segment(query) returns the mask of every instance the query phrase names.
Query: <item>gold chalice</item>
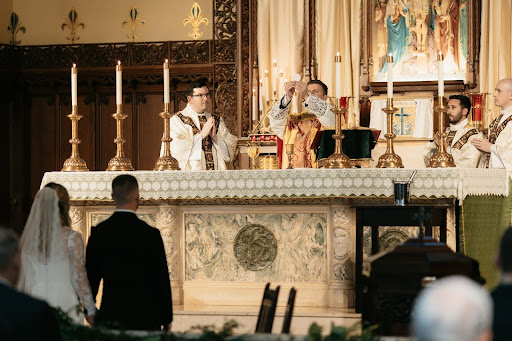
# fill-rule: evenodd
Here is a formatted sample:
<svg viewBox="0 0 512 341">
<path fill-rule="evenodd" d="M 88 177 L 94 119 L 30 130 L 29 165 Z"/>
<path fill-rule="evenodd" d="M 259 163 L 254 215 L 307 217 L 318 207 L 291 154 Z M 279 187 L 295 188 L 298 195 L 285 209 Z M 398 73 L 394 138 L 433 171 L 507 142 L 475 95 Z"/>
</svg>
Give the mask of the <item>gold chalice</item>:
<svg viewBox="0 0 512 341">
<path fill-rule="evenodd" d="M 258 169 L 257 165 L 256 164 L 256 158 L 259 156 L 260 152 L 260 148 L 256 145 L 249 145 L 248 148 L 247 152 L 249 157 L 251 158 L 251 169 L 253 170 Z"/>
<path fill-rule="evenodd" d="M 285 145 L 286 151 L 286 153 L 288 157 L 288 165 L 287 169 L 293 169 L 292 164 L 292 157 L 294 149 L 294 144 L 287 144 Z"/>
</svg>

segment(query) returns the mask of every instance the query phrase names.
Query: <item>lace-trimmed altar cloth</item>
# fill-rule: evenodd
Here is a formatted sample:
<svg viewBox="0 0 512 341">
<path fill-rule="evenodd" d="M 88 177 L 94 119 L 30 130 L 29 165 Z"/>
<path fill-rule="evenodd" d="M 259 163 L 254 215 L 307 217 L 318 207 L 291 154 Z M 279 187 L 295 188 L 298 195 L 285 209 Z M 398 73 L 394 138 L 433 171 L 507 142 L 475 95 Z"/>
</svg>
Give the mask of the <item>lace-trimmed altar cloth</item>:
<svg viewBox="0 0 512 341">
<path fill-rule="evenodd" d="M 138 179 L 140 190 L 140 196 L 142 200 L 175 199 L 244 198 L 310 197 L 353 197 L 360 196 L 393 197 L 393 187 L 392 180 L 406 180 L 414 169 L 371 169 L 304 169 L 282 170 L 227 170 L 205 171 L 137 171 L 129 173 Z M 508 196 L 509 191 L 508 182 L 509 178 L 506 169 L 479 169 L 439 168 L 437 169 L 419 169 L 411 186 L 411 195 L 415 197 L 436 198 L 457 198 L 461 202 L 467 196 L 479 196 L 483 195 Z M 111 181 L 122 172 L 92 171 L 94 172 L 46 172 L 42 180 L 41 187 L 50 182 L 59 183 L 67 188 L 72 200 L 111 200 Z"/>
</svg>

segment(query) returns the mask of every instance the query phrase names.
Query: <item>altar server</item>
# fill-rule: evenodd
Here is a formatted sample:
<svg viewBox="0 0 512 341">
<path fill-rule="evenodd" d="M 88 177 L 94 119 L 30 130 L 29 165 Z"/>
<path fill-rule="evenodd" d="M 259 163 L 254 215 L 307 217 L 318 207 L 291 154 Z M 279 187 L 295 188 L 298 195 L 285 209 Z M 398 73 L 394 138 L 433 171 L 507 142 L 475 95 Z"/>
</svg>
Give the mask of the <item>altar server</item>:
<svg viewBox="0 0 512 341">
<path fill-rule="evenodd" d="M 494 93 L 495 105 L 500 108 L 500 114 L 489 126 L 489 135 L 488 139 L 476 139 L 471 142 L 474 146 L 486 154 L 487 159 L 484 166 L 491 168 L 504 168 L 512 172 L 512 124 L 509 123 L 512 121 L 512 78 L 507 78 L 498 82 Z"/>
<path fill-rule="evenodd" d="M 481 131 L 469 124 L 468 118 L 471 108 L 471 103 L 468 97 L 461 95 L 451 95 L 449 99 L 447 112 L 450 124 L 446 129 L 446 138 L 445 143 L 446 151 L 451 154 L 457 167 L 466 168 L 475 168 L 479 166 L 482 153 L 473 145 L 470 142 L 476 138 L 484 139 L 484 135 Z M 435 154 L 439 140 L 438 133 L 434 137 L 434 142 L 427 143 L 424 152 L 424 160 L 426 167 L 430 162 L 430 158 Z"/>
<path fill-rule="evenodd" d="M 172 140 L 170 144 L 172 156 L 177 159 L 181 170 L 223 170 L 227 169 L 226 163 L 233 160 L 234 155 L 237 143 L 237 137 L 231 134 L 228 130 L 223 119 L 219 115 L 205 112 L 211 99 L 211 94 L 206 84 L 202 82 L 195 81 L 190 83 L 187 89 L 187 99 L 188 103 L 185 109 L 175 114 L 170 120 L 170 136 Z"/>
</svg>

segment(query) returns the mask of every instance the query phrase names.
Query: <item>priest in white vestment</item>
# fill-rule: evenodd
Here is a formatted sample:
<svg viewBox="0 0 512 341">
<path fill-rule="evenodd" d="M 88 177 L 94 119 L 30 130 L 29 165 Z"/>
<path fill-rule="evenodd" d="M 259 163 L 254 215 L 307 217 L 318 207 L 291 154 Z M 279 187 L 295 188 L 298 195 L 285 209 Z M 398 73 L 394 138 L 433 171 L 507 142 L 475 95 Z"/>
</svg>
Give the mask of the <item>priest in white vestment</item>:
<svg viewBox="0 0 512 341">
<path fill-rule="evenodd" d="M 489 168 L 505 168 L 508 172 L 512 171 L 512 124 L 510 123 L 512 120 L 512 79 L 506 78 L 498 82 L 494 93 L 495 105 L 500 108 L 500 114 L 489 126 L 489 133 L 488 139 L 476 139 L 472 141 L 473 145 L 486 154 L 487 159 L 484 165 Z"/>
<path fill-rule="evenodd" d="M 188 103 L 185 109 L 175 114 L 170 120 L 170 136 L 172 140 L 170 144 L 172 156 L 177 159 L 181 170 L 223 170 L 227 169 L 226 163 L 232 161 L 235 151 L 237 143 L 237 137 L 229 133 L 224 121 L 219 115 L 206 112 L 211 96 L 208 88 L 205 83 L 196 81 L 189 84 L 187 91 L 187 99 Z"/>
<path fill-rule="evenodd" d="M 327 86 L 322 82 L 318 80 L 312 80 L 306 84 L 300 81 L 290 81 L 285 84 L 285 94 L 280 101 L 276 102 L 269 113 L 270 119 L 270 125 L 273 131 L 284 144 L 294 144 L 294 152 L 292 158 L 292 164 L 293 168 L 311 168 L 314 161 L 314 153 L 311 149 L 314 138 L 320 126 L 329 127 L 334 127 L 335 123 L 335 114 L 330 110 L 334 107 L 327 102 L 328 98 L 327 94 L 328 90 Z M 297 122 L 292 122 L 289 118 L 290 105 L 295 91 L 297 91 L 304 101 L 303 104 L 309 115 L 300 114 L 297 118 Z M 288 161 L 285 153 L 282 158 L 282 168 L 286 168 Z"/>
<path fill-rule="evenodd" d="M 457 167 L 466 168 L 475 168 L 479 167 L 480 161 L 482 154 L 477 148 L 470 143 L 473 139 L 478 138 L 483 139 L 484 135 L 480 130 L 469 124 L 468 118 L 471 108 L 471 103 L 468 97 L 461 95 L 451 95 L 449 99 L 447 112 L 450 124 L 446 129 L 446 138 L 445 143 L 446 151 L 451 154 Z M 430 158 L 436 153 L 439 140 L 437 132 L 434 138 L 434 142 L 427 143 L 424 153 L 424 162 L 427 167 L 430 162 Z"/>
</svg>

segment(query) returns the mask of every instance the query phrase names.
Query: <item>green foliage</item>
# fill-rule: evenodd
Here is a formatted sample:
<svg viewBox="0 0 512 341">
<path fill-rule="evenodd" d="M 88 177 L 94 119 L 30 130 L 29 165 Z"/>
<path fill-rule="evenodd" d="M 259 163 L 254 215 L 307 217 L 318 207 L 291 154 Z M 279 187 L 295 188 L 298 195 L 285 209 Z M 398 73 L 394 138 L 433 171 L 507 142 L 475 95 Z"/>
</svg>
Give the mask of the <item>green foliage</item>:
<svg viewBox="0 0 512 341">
<path fill-rule="evenodd" d="M 307 341 L 373 341 L 377 339 L 373 334 L 374 326 L 361 326 L 361 323 L 357 323 L 350 327 L 335 326 L 334 324 L 331 324 L 331 332 L 323 338 L 322 333 L 322 327 L 315 323 L 310 326 L 307 337 Z"/>
</svg>

